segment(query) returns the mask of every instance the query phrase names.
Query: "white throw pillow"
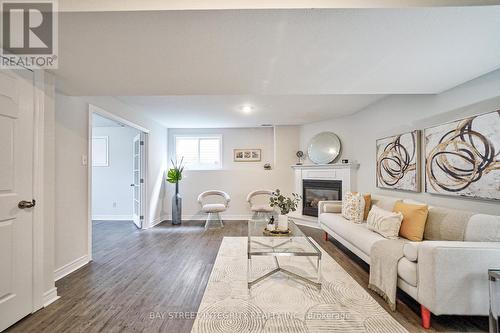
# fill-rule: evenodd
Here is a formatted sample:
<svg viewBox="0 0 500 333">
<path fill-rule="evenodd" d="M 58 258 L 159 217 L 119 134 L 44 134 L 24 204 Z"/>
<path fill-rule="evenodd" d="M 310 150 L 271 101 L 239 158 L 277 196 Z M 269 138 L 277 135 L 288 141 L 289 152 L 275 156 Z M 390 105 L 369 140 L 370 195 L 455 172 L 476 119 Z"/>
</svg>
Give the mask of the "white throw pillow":
<svg viewBox="0 0 500 333">
<path fill-rule="evenodd" d="M 390 212 L 373 205 L 368 215 L 367 222 L 367 227 L 368 229 L 378 233 L 384 237 L 390 239 L 397 239 L 399 235 L 399 232 L 403 217 L 402 213 L 398 212 Z"/>
<path fill-rule="evenodd" d="M 347 193 L 344 197 L 342 201 L 342 216 L 347 219 L 355 223 L 362 223 L 364 215 L 364 210 L 365 202 L 363 196 L 359 193 L 355 194 L 351 193 Z"/>
<path fill-rule="evenodd" d="M 342 205 L 340 203 L 338 204 L 325 204 L 323 210 L 324 213 L 341 213 L 342 209 Z"/>
</svg>

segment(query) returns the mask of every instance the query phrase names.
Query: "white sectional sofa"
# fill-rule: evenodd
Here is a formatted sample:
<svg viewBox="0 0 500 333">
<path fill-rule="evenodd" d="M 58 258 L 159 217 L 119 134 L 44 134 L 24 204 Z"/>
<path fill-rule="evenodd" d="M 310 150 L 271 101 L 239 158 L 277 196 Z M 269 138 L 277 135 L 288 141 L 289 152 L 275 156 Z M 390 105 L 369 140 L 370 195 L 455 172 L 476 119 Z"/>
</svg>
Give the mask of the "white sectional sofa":
<svg viewBox="0 0 500 333">
<path fill-rule="evenodd" d="M 494 216 L 430 206 L 423 242 L 407 242 L 404 247 L 404 257 L 398 262 L 398 287 L 421 304 L 423 323 L 424 328 L 430 326 L 430 311 L 436 315 L 488 315 L 489 307 L 488 269 L 500 268 L 500 216 Z M 347 220 L 339 213 L 328 212 L 334 204 L 339 202 L 324 201 L 319 204 L 319 222 L 325 233 L 325 237 L 331 236 L 367 263 L 370 264 L 370 248 L 376 242 L 385 238 L 380 235 L 367 229 L 365 223 L 357 224 Z M 390 211 L 398 199 L 410 203 L 417 203 L 410 200 L 374 195 L 371 203 Z"/>
</svg>

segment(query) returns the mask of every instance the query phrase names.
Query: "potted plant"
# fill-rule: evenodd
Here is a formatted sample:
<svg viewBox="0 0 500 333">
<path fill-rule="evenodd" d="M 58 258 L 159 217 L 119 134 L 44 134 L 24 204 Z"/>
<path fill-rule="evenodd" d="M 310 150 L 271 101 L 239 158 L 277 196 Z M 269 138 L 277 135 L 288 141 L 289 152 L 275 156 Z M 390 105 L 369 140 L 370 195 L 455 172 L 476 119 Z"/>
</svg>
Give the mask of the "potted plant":
<svg viewBox="0 0 500 333">
<path fill-rule="evenodd" d="M 173 167 L 168 170 L 167 177 L 167 182 L 175 184 L 175 193 L 172 199 L 172 224 L 177 225 L 181 224 L 182 220 L 182 198 L 179 192 L 179 183 L 182 178 L 182 173 L 184 169 L 183 162 L 183 156 L 180 162 L 175 161 L 171 160 Z"/>
<path fill-rule="evenodd" d="M 288 230 L 288 214 L 296 210 L 299 203 L 301 199 L 301 196 L 295 193 L 292 193 L 292 197 L 287 197 L 283 195 L 279 189 L 276 189 L 272 194 L 270 198 L 270 206 L 274 208 L 275 207 L 279 209 L 280 214 L 278 220 L 278 229 L 282 231 Z"/>
</svg>

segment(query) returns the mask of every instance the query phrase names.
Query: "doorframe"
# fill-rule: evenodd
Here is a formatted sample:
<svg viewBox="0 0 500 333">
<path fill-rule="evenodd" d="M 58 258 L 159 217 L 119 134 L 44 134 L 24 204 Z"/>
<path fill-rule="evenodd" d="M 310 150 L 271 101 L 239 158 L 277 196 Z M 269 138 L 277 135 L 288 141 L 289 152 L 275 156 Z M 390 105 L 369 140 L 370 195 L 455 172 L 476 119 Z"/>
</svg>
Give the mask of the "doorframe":
<svg viewBox="0 0 500 333">
<path fill-rule="evenodd" d="M 44 166 L 45 158 L 44 151 L 45 135 L 45 101 L 47 89 L 46 88 L 45 72 L 42 70 L 36 70 L 31 72 L 33 73 L 33 95 L 34 93 L 33 123 L 33 196 L 37 201 L 37 207 L 33 211 L 33 274 L 33 286 L 32 313 L 44 307 L 45 300 L 44 299 L 45 287 L 44 266 L 45 262 L 44 257 L 45 252 L 44 247 L 44 231 L 46 222 L 44 218 L 44 190 L 45 170 Z"/>
<path fill-rule="evenodd" d="M 93 257 L 92 248 L 92 150 L 93 120 L 93 114 L 97 114 L 109 119 L 111 119 L 130 127 L 137 129 L 144 134 L 144 161 L 142 161 L 144 168 L 144 184 L 142 189 L 143 193 L 143 202 L 141 202 L 141 208 L 144 218 L 142 225 L 142 229 L 146 229 L 148 224 L 143 222 L 149 220 L 149 211 L 145 208 L 149 206 L 149 198 L 147 189 L 148 185 L 148 167 L 149 145 L 149 136 L 150 130 L 135 123 L 105 110 L 95 105 L 89 103 L 88 108 L 88 154 L 87 158 L 88 180 L 88 197 L 88 210 L 87 214 L 88 224 L 88 260 L 92 261 Z"/>
</svg>

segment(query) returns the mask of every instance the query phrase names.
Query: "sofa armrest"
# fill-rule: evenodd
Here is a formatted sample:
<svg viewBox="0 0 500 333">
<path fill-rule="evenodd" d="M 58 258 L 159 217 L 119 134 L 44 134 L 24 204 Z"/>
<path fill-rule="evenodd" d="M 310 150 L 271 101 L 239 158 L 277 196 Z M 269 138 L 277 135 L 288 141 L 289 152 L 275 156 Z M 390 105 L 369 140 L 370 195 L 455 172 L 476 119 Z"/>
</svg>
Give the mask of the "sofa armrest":
<svg viewBox="0 0 500 333">
<path fill-rule="evenodd" d="M 500 242 L 472 242 L 450 241 L 423 241 L 418 248 L 418 301 L 437 315 L 448 314 L 487 315 L 489 303 L 488 269 L 500 268 Z"/>
<path fill-rule="evenodd" d="M 332 205 L 336 205 L 341 207 L 342 205 L 342 201 L 337 200 L 331 201 L 319 201 L 318 206 L 318 217 L 321 213 L 325 213 L 326 212 L 325 209 L 326 206 L 332 204 Z"/>
</svg>

